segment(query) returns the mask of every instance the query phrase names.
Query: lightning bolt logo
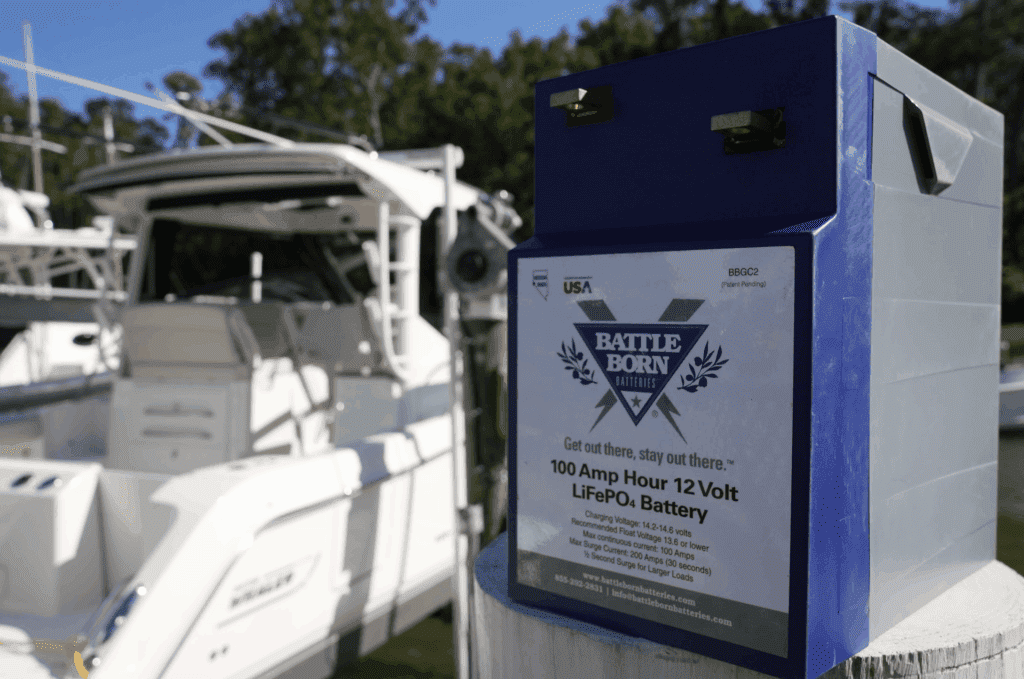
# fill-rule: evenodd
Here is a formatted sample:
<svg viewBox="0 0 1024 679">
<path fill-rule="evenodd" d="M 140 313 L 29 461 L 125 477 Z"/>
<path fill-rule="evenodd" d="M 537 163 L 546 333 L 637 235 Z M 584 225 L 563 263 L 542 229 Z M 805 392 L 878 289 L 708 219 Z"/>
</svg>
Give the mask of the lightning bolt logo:
<svg viewBox="0 0 1024 679">
<path fill-rule="evenodd" d="M 685 443 L 686 441 L 679 428 L 672 417 L 672 414 L 679 415 L 679 411 L 673 405 L 666 394 L 662 394 L 656 405 Z"/>
<path fill-rule="evenodd" d="M 590 431 L 594 429 L 601 420 L 610 410 L 616 403 L 617 401 L 616 397 L 610 388 L 596 405 L 595 408 L 600 407 L 604 408 L 597 418 Z"/>
</svg>

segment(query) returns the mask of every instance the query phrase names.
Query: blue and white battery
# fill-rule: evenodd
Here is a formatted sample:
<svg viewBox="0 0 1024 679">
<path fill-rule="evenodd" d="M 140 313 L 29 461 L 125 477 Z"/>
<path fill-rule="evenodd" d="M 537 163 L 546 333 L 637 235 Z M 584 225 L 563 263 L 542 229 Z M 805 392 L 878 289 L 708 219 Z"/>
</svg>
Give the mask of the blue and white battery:
<svg viewBox="0 0 1024 679">
<path fill-rule="evenodd" d="M 779 677 L 814 678 L 847 658 L 945 590 L 994 558 L 995 543 L 1003 117 L 864 30 L 838 17 L 827 17 L 544 81 L 536 86 L 536 235 L 510 252 L 510 595 L 514 600 Z"/>
</svg>

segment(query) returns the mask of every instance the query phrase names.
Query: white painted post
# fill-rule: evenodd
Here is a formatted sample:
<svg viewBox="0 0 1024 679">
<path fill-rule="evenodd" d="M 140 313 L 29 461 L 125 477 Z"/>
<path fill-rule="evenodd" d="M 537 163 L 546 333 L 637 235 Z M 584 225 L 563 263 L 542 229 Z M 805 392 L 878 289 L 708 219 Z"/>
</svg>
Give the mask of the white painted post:
<svg viewBox="0 0 1024 679">
<path fill-rule="evenodd" d="M 420 248 L 420 220 L 414 217 L 405 215 L 390 215 L 390 223 L 395 229 L 396 262 L 394 265 L 396 277 L 395 301 L 400 311 L 396 345 L 396 353 L 402 356 L 408 355 L 413 349 L 410 338 L 410 329 L 412 320 L 419 315 L 419 270 Z"/>
<path fill-rule="evenodd" d="M 254 303 L 260 303 L 262 300 L 262 283 L 261 279 L 262 275 L 263 256 L 261 252 L 255 251 L 251 254 L 251 301 Z"/>
<path fill-rule="evenodd" d="M 508 597 L 508 575 L 507 534 L 503 534 L 480 553 L 475 566 L 476 590 L 474 600 L 474 649 L 478 657 L 479 679 L 510 679 L 524 677 L 543 679 L 770 679 L 768 675 L 512 602 Z M 1018 679 L 1024 675 L 1024 578 L 1004 564 L 993 560 L 871 642 L 864 650 L 822 675 L 819 679 L 963 679 L 983 677 L 991 679 Z"/>
</svg>

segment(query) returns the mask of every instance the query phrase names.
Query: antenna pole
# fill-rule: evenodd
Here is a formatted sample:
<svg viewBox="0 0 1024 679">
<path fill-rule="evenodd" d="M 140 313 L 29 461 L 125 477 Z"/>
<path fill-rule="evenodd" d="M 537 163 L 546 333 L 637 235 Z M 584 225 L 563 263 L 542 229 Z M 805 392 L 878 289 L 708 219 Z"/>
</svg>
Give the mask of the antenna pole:
<svg viewBox="0 0 1024 679">
<path fill-rule="evenodd" d="M 104 132 L 106 159 L 108 164 L 114 163 L 117 159 L 114 141 L 114 131 L 112 111 L 110 105 L 104 107 L 103 112 Z"/>
<path fill-rule="evenodd" d="M 29 96 L 29 108 L 32 143 L 32 155 L 34 186 L 34 190 L 40 193 L 44 191 L 41 158 L 41 139 L 39 106 L 36 82 L 36 74 L 34 69 L 28 68 L 27 73 Z M 31 32 L 31 24 L 27 20 L 23 24 L 23 41 L 26 63 L 34 67 L 34 59 Z"/>
</svg>

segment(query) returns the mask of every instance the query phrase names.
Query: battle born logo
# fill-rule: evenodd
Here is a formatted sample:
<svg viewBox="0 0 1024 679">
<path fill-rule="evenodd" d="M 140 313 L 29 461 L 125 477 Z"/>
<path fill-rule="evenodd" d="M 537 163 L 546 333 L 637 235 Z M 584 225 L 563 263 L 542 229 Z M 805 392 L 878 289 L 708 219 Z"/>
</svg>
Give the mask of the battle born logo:
<svg viewBox="0 0 1024 679">
<path fill-rule="evenodd" d="M 674 299 L 656 323 L 626 323 L 617 321 L 603 300 L 583 301 L 578 303 L 591 322 L 573 324 L 596 364 L 608 381 L 610 389 L 595 406 L 603 409 L 592 426 L 591 432 L 617 402 L 621 402 L 634 424 L 638 425 L 652 407 L 657 407 L 681 438 L 686 441 L 672 416 L 680 414 L 663 390 L 707 329 L 708 325 L 679 323 L 689 319 L 704 301 Z M 717 378 L 716 371 L 729 361 L 721 359 L 721 346 L 715 356 L 706 343 L 703 352 L 694 358 L 688 376 L 681 379 L 679 389 L 693 393 L 708 384 L 708 378 Z M 563 342 L 559 356 L 581 385 L 595 384 L 594 371 L 572 339 L 568 346 Z"/>
</svg>

